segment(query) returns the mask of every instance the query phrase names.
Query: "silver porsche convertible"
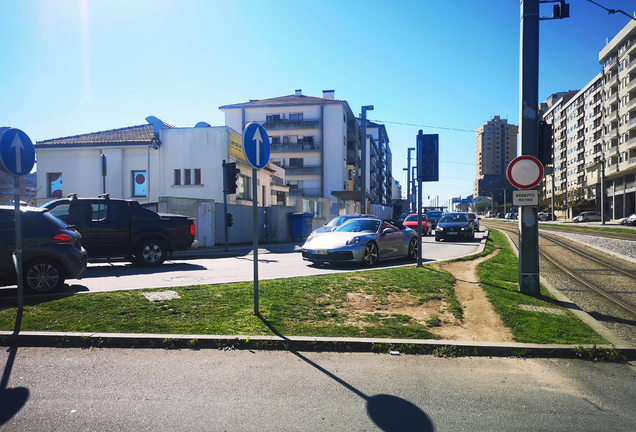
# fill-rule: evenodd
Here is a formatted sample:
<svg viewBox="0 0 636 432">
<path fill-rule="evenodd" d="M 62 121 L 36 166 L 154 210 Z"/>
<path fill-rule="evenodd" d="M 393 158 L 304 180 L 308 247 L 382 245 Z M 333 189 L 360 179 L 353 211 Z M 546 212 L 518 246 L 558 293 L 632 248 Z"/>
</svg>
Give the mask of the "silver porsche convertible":
<svg viewBox="0 0 636 432">
<path fill-rule="evenodd" d="M 380 218 L 358 218 L 350 220 L 333 231 L 319 236 L 310 236 L 302 247 L 302 255 L 305 260 L 319 263 L 360 262 L 366 266 L 373 266 L 380 260 L 396 258 L 407 258 L 413 260 L 417 260 L 417 233 L 392 219 Z"/>
</svg>

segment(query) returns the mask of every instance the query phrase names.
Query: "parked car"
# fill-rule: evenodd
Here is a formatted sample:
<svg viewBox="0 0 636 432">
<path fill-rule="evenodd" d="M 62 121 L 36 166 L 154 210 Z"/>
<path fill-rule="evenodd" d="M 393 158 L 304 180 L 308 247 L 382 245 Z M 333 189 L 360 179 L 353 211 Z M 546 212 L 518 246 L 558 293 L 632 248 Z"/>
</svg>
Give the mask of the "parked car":
<svg viewBox="0 0 636 432">
<path fill-rule="evenodd" d="M 433 229 L 436 229 L 437 224 L 440 219 L 443 215 L 444 213 L 441 211 L 434 211 L 430 210 L 426 212 L 429 219 L 430 219 L 432 223 Z"/>
<path fill-rule="evenodd" d="M 583 212 L 581 213 L 577 216 L 573 218 L 573 221 L 578 223 L 579 222 L 586 222 L 601 221 L 601 213 L 599 212 L 593 211 L 589 211 L 587 212 Z M 605 215 L 604 216 L 605 221 L 609 221 L 610 220 L 609 216 Z"/>
<path fill-rule="evenodd" d="M 543 212 L 539 212 L 537 216 L 539 221 L 549 221 L 553 220 L 552 217 L 552 213 Z M 556 214 L 554 217 L 554 220 L 557 220 Z"/>
<path fill-rule="evenodd" d="M 631 215 L 627 218 L 626 226 L 627 225 L 632 226 L 636 226 L 636 213 Z"/>
<path fill-rule="evenodd" d="M 474 237 L 474 224 L 466 212 L 453 212 L 451 213 L 447 213 L 443 215 L 438 224 L 435 235 L 435 241 L 457 238 L 462 238 L 472 240 Z"/>
<path fill-rule="evenodd" d="M 337 216 L 330 221 L 324 224 L 324 226 L 313 231 L 309 236 L 314 236 L 333 231 L 334 230 L 351 219 L 363 217 L 375 217 L 372 215 L 368 215 L 355 214 L 351 215 L 343 215 Z"/>
<path fill-rule="evenodd" d="M 81 235 L 44 209 L 29 207 L 22 207 L 20 215 L 21 227 L 22 270 L 25 291 L 33 293 L 47 293 L 59 289 L 68 278 L 78 278 L 84 271 L 87 264 L 87 255 L 80 241 Z M 15 208 L 12 206 L 0 205 L 0 285 L 4 286 L 17 284 L 17 274 L 13 258 L 16 247 Z"/>
<path fill-rule="evenodd" d="M 397 221 L 392 219 L 372 217 L 352 219 L 332 232 L 308 239 L 302 247 L 302 253 L 303 259 L 317 263 L 359 262 L 366 266 L 373 266 L 380 260 L 395 258 L 407 258 L 413 260 L 417 259 L 417 234 L 409 228 L 405 227 Z"/>
<path fill-rule="evenodd" d="M 407 217 L 409 213 L 402 213 L 398 219 L 398 222 L 402 223 L 406 217 Z"/>
<path fill-rule="evenodd" d="M 480 230 L 479 220 L 480 218 L 473 212 L 468 212 L 468 214 L 470 218 L 473 222 L 474 224 L 474 228 L 475 232 L 479 232 Z"/>
<path fill-rule="evenodd" d="M 73 194 L 67 198 L 55 200 L 44 205 L 52 214 L 73 227 L 82 235 L 82 243 L 88 254 L 89 260 L 101 258 L 123 258 L 143 266 L 160 266 L 173 251 L 197 247 L 199 243 L 194 240 L 195 230 L 193 219 L 187 216 L 159 214 L 141 206 L 137 201 L 111 198 L 107 194 L 94 198 L 80 198 Z"/>
<path fill-rule="evenodd" d="M 416 233 L 418 230 L 418 214 L 409 214 L 405 219 L 403 223 L 404 226 L 413 229 Z M 431 235 L 433 229 L 433 225 L 431 221 L 426 214 L 422 214 L 422 235 L 428 236 Z"/>
</svg>

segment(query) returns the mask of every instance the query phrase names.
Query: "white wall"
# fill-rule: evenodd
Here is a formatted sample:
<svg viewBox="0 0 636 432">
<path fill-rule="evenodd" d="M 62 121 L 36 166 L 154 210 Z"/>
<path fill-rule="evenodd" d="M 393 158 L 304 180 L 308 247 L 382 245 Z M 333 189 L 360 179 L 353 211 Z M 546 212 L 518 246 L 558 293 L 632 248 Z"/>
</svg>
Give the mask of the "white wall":
<svg viewBox="0 0 636 432">
<path fill-rule="evenodd" d="M 346 161 L 346 124 L 343 117 L 344 113 L 343 106 L 339 104 L 328 104 L 324 105 L 323 118 L 323 128 L 324 132 L 323 143 L 323 147 L 325 156 L 324 173 L 324 178 L 325 188 L 324 195 L 332 200 L 337 202 L 337 198 L 331 195 L 331 191 L 341 191 L 347 188 L 344 184 L 347 178 Z"/>
</svg>

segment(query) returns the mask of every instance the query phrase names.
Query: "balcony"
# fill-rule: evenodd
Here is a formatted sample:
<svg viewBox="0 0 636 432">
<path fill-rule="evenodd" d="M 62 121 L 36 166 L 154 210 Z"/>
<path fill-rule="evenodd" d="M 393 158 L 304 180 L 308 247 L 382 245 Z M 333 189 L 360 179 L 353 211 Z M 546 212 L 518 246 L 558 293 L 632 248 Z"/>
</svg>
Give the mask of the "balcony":
<svg viewBox="0 0 636 432">
<path fill-rule="evenodd" d="M 295 129 L 320 129 L 320 119 L 305 119 L 307 120 L 295 121 L 291 121 L 287 120 L 258 122 L 268 131 L 272 130 Z"/>
<path fill-rule="evenodd" d="M 615 109 L 609 113 L 604 119 L 605 122 L 608 123 L 614 121 L 616 121 L 618 117 L 618 111 Z"/>
<path fill-rule="evenodd" d="M 296 143 L 288 144 L 290 143 L 280 144 L 271 144 L 270 149 L 271 153 L 291 152 L 308 151 L 318 151 L 322 149 L 322 142 L 314 142 L 312 143 Z"/>
<path fill-rule="evenodd" d="M 633 118 L 629 120 L 624 124 L 619 127 L 621 135 L 624 134 L 633 129 L 636 129 L 636 118 Z"/>
<path fill-rule="evenodd" d="M 611 94 L 605 99 L 604 104 L 605 106 L 609 106 L 613 104 L 618 102 L 618 93 L 616 90 L 615 92 Z"/>
<path fill-rule="evenodd" d="M 606 168 L 605 173 L 607 175 L 613 174 L 618 172 L 619 170 L 619 164 L 617 163 L 610 165 Z"/>
<path fill-rule="evenodd" d="M 615 74 L 615 75 L 608 80 L 607 81 L 605 84 L 606 87 L 610 87 L 610 88 L 614 87 L 618 85 L 618 75 Z"/>
<path fill-rule="evenodd" d="M 618 152 L 618 145 L 616 145 L 611 147 L 610 147 L 606 150 L 605 155 L 606 156 L 608 157 L 616 155 Z"/>
<path fill-rule="evenodd" d="M 625 151 L 627 151 L 636 148 L 636 136 L 621 144 L 621 148 Z"/>
<path fill-rule="evenodd" d="M 623 93 L 624 92 L 627 92 L 636 85 L 636 78 L 635 78 L 631 80 L 626 86 L 621 89 Z"/>
<path fill-rule="evenodd" d="M 293 188 L 295 189 L 290 189 L 289 192 L 290 196 L 294 196 L 315 197 L 320 197 L 322 196 L 321 192 L 321 188 Z"/>
<path fill-rule="evenodd" d="M 631 158 L 619 163 L 619 171 L 625 171 L 629 170 L 636 171 L 636 157 Z"/>
<path fill-rule="evenodd" d="M 284 168 L 287 176 L 296 175 L 321 175 L 322 169 L 320 166 L 305 166 L 301 167 L 293 166 L 285 166 Z"/>
</svg>

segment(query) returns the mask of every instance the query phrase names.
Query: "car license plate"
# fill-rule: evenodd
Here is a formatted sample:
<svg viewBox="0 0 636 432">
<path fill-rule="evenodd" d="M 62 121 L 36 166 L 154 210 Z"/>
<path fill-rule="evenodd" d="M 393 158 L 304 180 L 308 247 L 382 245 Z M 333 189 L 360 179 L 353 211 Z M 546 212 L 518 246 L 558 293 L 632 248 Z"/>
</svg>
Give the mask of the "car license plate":
<svg viewBox="0 0 636 432">
<path fill-rule="evenodd" d="M 457 232 L 448 232 L 447 235 L 456 235 L 459 233 Z"/>
<path fill-rule="evenodd" d="M 328 254 L 328 250 L 316 250 L 315 249 L 314 254 L 319 255 L 326 255 Z"/>
</svg>

